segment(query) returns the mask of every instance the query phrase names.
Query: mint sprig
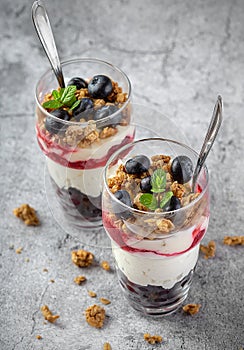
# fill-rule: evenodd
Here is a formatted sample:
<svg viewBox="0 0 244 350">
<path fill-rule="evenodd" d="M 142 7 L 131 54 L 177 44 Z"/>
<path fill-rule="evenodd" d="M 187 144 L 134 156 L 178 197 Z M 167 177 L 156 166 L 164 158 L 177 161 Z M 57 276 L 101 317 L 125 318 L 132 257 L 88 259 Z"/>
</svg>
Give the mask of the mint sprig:
<svg viewBox="0 0 244 350">
<path fill-rule="evenodd" d="M 160 168 L 155 170 L 151 177 L 151 183 L 152 189 L 150 191 L 154 193 L 146 193 L 142 194 L 139 200 L 141 204 L 148 208 L 148 209 L 153 211 L 157 209 L 158 208 L 163 208 L 171 198 L 173 196 L 173 192 L 171 191 L 166 191 L 166 172 Z"/>
<path fill-rule="evenodd" d="M 49 101 L 44 102 L 42 106 L 45 108 L 50 109 L 57 109 L 63 107 L 69 107 L 69 111 L 73 110 L 76 107 L 80 104 L 81 100 L 77 100 L 75 93 L 77 89 L 75 85 L 71 85 L 66 87 L 59 90 L 54 90 L 52 91 L 52 95 L 54 99 Z"/>
</svg>

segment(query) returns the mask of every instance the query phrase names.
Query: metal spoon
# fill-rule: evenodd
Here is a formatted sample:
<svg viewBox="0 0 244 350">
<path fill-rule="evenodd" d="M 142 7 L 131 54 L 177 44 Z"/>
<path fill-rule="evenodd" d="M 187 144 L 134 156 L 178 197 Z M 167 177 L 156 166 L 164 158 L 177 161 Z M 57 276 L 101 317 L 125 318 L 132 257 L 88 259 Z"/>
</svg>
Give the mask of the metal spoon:
<svg viewBox="0 0 244 350">
<path fill-rule="evenodd" d="M 32 19 L 38 36 L 40 40 L 44 50 L 49 60 L 56 77 L 61 88 L 65 87 L 64 79 L 60 62 L 55 42 L 53 34 L 49 20 L 47 12 L 41 0 L 38 0 L 33 3 L 32 8 Z"/>
<path fill-rule="evenodd" d="M 207 131 L 203 145 L 201 149 L 195 169 L 193 174 L 192 187 L 192 192 L 194 192 L 199 174 L 200 174 L 202 167 L 205 161 L 214 142 L 222 122 L 222 116 L 223 106 L 222 97 L 218 96 L 213 112 L 213 114 Z"/>
</svg>

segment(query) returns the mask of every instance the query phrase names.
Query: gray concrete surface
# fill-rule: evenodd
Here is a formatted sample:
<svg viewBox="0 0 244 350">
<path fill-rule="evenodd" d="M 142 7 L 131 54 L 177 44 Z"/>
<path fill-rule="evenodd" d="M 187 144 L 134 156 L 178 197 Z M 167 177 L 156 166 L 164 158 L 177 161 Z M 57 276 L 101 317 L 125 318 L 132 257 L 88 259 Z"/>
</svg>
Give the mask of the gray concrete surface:
<svg viewBox="0 0 244 350">
<path fill-rule="evenodd" d="M 180 311 L 170 317 L 158 320 L 147 319 L 132 310 L 125 301 L 118 286 L 114 271 L 109 273 L 96 266 L 84 271 L 88 279 L 84 287 L 73 284 L 73 279 L 80 271 L 71 262 L 70 253 L 73 249 L 83 247 L 95 253 L 97 262 L 107 258 L 113 266 L 107 238 L 103 230 L 89 233 L 89 241 L 84 241 L 85 232 L 76 233 L 59 227 L 47 203 L 44 179 L 45 160 L 36 143 L 34 127 L 34 88 L 37 80 L 49 65 L 34 31 L 30 16 L 31 0 L 0 0 L 0 78 L 1 146 L 0 150 L 1 173 L 0 296 L 0 350 L 45 349 L 100 350 L 105 341 L 110 341 L 113 350 L 155 349 L 176 350 L 240 350 L 244 345 L 244 316 L 243 247 L 230 247 L 223 245 L 222 240 L 225 235 L 243 235 L 244 129 L 243 109 L 244 101 L 244 0 L 229 1 L 225 0 L 163 0 L 77 1 L 52 0 L 46 3 L 60 53 L 61 59 L 80 56 L 95 56 L 112 62 L 126 71 L 132 81 L 134 102 L 145 104 L 163 112 L 183 131 L 190 145 L 199 150 L 217 95 L 222 94 L 224 102 L 224 123 L 217 141 L 208 161 L 211 179 L 211 220 L 204 242 L 214 239 L 217 245 L 216 257 L 211 260 L 200 259 L 187 301 L 202 304 L 201 312 L 193 317 L 187 317 Z M 83 310 L 99 300 L 92 300 L 87 294 L 88 289 L 95 290 L 97 295 L 111 299 L 111 304 L 106 307 L 108 316 L 104 327 L 100 330 L 91 327 L 84 321 Z M 27 227 L 12 214 L 12 210 L 23 203 L 28 203 L 37 209 L 42 225 L 38 227 Z M 61 315 L 56 324 L 44 324 L 40 309 L 43 304 L 48 304 L 53 312 Z M 157 346 L 148 345 L 143 339 L 144 332 L 163 335 L 164 343 Z M 136 121 L 150 127 L 153 123 L 145 117 Z M 23 247 L 22 255 L 14 253 L 17 247 Z M 36 340 L 36 335 L 42 335 L 42 340 Z M 158 124 L 156 129 L 164 135 Z"/>
</svg>

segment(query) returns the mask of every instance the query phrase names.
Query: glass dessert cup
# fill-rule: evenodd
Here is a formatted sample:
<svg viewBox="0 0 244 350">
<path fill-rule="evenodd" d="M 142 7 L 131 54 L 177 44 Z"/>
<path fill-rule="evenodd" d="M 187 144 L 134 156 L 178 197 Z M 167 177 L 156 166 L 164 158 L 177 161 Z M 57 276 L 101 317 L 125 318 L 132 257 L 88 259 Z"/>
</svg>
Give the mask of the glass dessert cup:
<svg viewBox="0 0 244 350">
<path fill-rule="evenodd" d="M 124 169 L 126 161 L 138 155 L 144 155 L 150 158 L 156 155 L 167 155 L 173 158 L 184 155 L 191 159 L 193 166 L 195 165 L 198 157 L 197 153 L 189 147 L 176 141 L 159 138 L 149 138 L 132 142 L 114 153 L 108 161 L 104 173 L 104 182 L 102 206 L 104 227 L 111 241 L 112 250 L 117 270 L 118 279 L 127 300 L 133 308 L 146 315 L 157 317 L 173 313 L 180 307 L 186 298 L 191 284 L 199 253 L 200 242 L 204 236 L 208 226 L 209 216 L 209 199 L 208 172 L 205 165 L 202 170 L 198 179 L 196 193 L 191 193 L 190 189 L 191 179 L 185 186 L 189 188 L 189 193 L 181 198 L 182 206 L 178 209 L 167 211 L 159 209 L 155 211 L 145 211 L 118 199 L 114 194 L 117 190 L 127 190 L 132 198 L 127 182 L 121 179 L 125 170 L 116 172 L 117 168 Z M 117 175 L 117 184 L 111 180 Z"/>
<path fill-rule="evenodd" d="M 52 114 L 50 110 L 44 108 L 42 104 L 50 97 L 53 90 L 58 90 L 57 80 L 51 68 L 41 77 L 36 86 L 36 133 L 39 146 L 46 157 L 47 169 L 54 189 L 53 193 L 57 199 L 69 224 L 77 227 L 94 228 L 102 225 L 101 197 L 102 177 L 102 172 L 107 161 L 113 152 L 134 139 L 134 128 L 131 124 L 131 112 L 130 108 L 131 98 L 131 84 L 126 74 L 112 64 L 93 58 L 82 58 L 67 61 L 62 63 L 62 67 L 65 79 L 65 84 L 75 77 L 81 77 L 88 81 L 96 75 L 105 75 L 123 91 L 122 95 L 126 95 L 126 101 L 119 103 L 119 91 L 117 91 L 118 101 L 115 108 L 102 118 L 94 120 L 91 117 L 87 118 L 84 110 L 84 118 L 81 112 L 79 119 L 65 120 L 58 118 Z M 101 99 L 97 99 L 95 104 L 89 110 L 90 115 L 95 114 L 100 107 L 99 103 L 104 103 Z M 53 128 L 54 132 L 47 130 L 46 125 L 47 117 Z M 111 100 L 105 104 L 112 105 Z M 82 99 L 87 96 L 76 97 Z"/>
</svg>

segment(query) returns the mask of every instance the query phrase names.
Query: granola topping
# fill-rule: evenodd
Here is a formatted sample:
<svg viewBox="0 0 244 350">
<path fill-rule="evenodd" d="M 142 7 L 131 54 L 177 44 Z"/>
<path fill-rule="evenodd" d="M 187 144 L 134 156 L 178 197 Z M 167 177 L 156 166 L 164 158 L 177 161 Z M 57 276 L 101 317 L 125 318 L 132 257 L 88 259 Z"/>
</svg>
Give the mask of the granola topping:
<svg viewBox="0 0 244 350">
<path fill-rule="evenodd" d="M 216 249 L 216 245 L 214 241 L 210 241 L 207 246 L 200 244 L 200 251 L 204 254 L 204 258 L 206 259 L 211 258 L 215 256 Z"/>
<path fill-rule="evenodd" d="M 92 253 L 81 249 L 81 250 L 76 251 L 72 251 L 71 255 L 72 259 L 72 262 L 79 267 L 86 267 L 90 266 L 93 262 L 94 256 Z"/>
<path fill-rule="evenodd" d="M 199 312 L 201 305 L 199 304 L 195 304 L 191 303 L 193 304 L 187 304 L 184 306 L 182 308 L 184 312 L 190 315 L 194 315 Z"/>
<path fill-rule="evenodd" d="M 162 337 L 159 335 L 150 335 L 149 333 L 145 333 L 144 336 L 144 340 L 148 342 L 150 344 L 154 344 L 163 342 L 162 341 Z"/>
<path fill-rule="evenodd" d="M 35 209 L 31 207 L 27 204 L 23 204 L 19 207 L 14 209 L 13 211 L 14 215 L 24 221 L 24 223 L 28 226 L 36 226 L 40 224 L 38 217 L 37 217 Z"/>
<path fill-rule="evenodd" d="M 102 329 L 105 318 L 105 309 L 100 306 L 95 304 L 91 306 L 90 306 L 85 310 L 85 314 L 86 320 L 89 325 L 93 327 L 100 328 Z"/>
<path fill-rule="evenodd" d="M 104 342 L 103 349 L 104 350 L 112 350 L 112 349 L 111 345 L 107 342 L 105 344 Z"/>
<path fill-rule="evenodd" d="M 55 321 L 61 316 L 57 315 L 53 315 L 48 306 L 46 305 L 45 305 L 41 307 L 41 311 L 45 319 L 46 320 L 51 323 L 57 322 Z"/>
</svg>

